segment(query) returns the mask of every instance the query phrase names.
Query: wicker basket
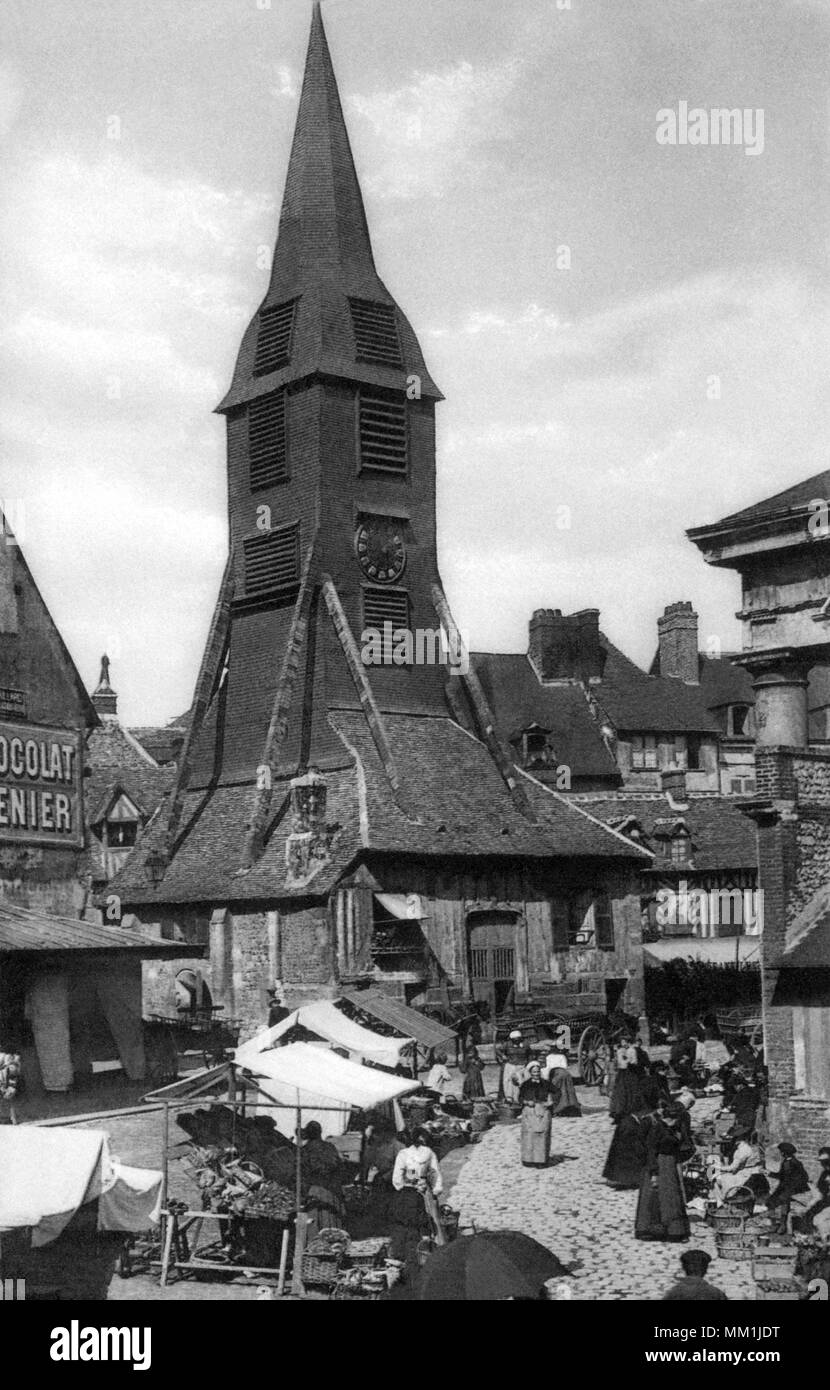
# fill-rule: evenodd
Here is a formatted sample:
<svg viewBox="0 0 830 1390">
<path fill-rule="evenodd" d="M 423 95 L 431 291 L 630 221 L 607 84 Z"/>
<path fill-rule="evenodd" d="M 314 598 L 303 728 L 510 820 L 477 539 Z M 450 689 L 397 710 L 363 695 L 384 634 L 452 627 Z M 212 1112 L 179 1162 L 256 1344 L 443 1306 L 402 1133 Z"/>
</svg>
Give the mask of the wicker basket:
<svg viewBox="0 0 830 1390">
<path fill-rule="evenodd" d="M 748 1261 L 752 1259 L 753 1251 L 751 1241 L 751 1237 L 741 1232 L 728 1232 L 716 1235 L 716 1245 L 717 1253 L 720 1258 L 736 1261 Z"/>
<path fill-rule="evenodd" d="M 500 1102 L 497 1107 L 496 1120 L 496 1124 L 503 1124 L 514 1123 L 518 1118 L 520 1112 L 519 1107 L 505 1102 Z"/>
<path fill-rule="evenodd" d="M 745 1218 L 742 1212 L 730 1208 L 722 1207 L 712 1213 L 712 1223 L 716 1236 L 720 1235 L 743 1232 L 745 1227 Z"/>
<path fill-rule="evenodd" d="M 339 1249 L 327 1253 L 317 1252 L 305 1252 L 302 1261 L 302 1280 L 304 1284 L 326 1288 L 330 1288 L 335 1284 L 342 1261 L 342 1253 Z"/>
<path fill-rule="evenodd" d="M 388 1291 L 388 1285 L 385 1275 L 378 1274 L 368 1278 L 364 1277 L 356 1279 L 348 1276 L 340 1276 L 335 1283 L 331 1295 L 332 1300 L 343 1301 L 347 1300 L 376 1301 L 381 1300 Z"/>
<path fill-rule="evenodd" d="M 347 1254 L 348 1264 L 353 1268 L 373 1269 L 384 1262 L 388 1251 L 389 1243 L 388 1237 L 373 1237 L 358 1241 L 352 1241 L 349 1246 Z"/>
<path fill-rule="evenodd" d="M 786 1282 L 792 1280 L 795 1273 L 798 1256 L 798 1248 L 794 1245 L 776 1245 L 760 1246 L 756 1242 L 753 1253 L 752 1275 L 756 1282 Z"/>
</svg>

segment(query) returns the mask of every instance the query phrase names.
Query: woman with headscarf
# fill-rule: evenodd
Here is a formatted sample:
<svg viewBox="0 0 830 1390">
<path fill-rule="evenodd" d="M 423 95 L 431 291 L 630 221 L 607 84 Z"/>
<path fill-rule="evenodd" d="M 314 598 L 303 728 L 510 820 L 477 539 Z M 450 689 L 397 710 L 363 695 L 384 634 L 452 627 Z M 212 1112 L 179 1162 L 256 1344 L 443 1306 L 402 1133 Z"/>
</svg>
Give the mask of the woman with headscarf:
<svg viewBox="0 0 830 1390">
<path fill-rule="evenodd" d="M 464 1081 L 462 1089 L 462 1099 L 469 1100 L 483 1097 L 485 1093 L 483 1081 L 483 1069 L 484 1065 L 475 1046 L 472 1046 L 466 1054 L 461 1066 L 464 1076 Z"/>
<path fill-rule="evenodd" d="M 685 1142 L 680 1126 L 682 1117 L 685 1113 L 679 1105 L 667 1104 L 655 1119 L 648 1137 L 646 1162 L 643 1171 L 635 1220 L 635 1234 L 637 1239 L 645 1240 L 683 1242 L 689 1238 L 690 1230 L 680 1165 L 684 1158 Z"/>
<path fill-rule="evenodd" d="M 513 1030 L 509 1035 L 506 1045 L 500 1051 L 501 1068 L 499 1086 L 499 1097 L 509 1104 L 517 1104 L 520 1087 L 525 1078 L 526 1058 L 526 1050 L 523 1045 L 521 1030 Z"/>
<path fill-rule="evenodd" d="M 521 1161 L 525 1167 L 546 1168 L 550 1151 L 551 1115 L 553 1100 L 549 1083 L 543 1079 L 540 1065 L 533 1061 L 527 1069 L 527 1078 L 519 1088 L 519 1101 L 522 1105 L 521 1126 Z"/>
<path fill-rule="evenodd" d="M 343 1179 L 343 1166 L 337 1148 L 323 1139 L 321 1125 L 315 1121 L 310 1121 L 302 1131 L 303 1143 L 301 1155 L 301 1170 L 306 1193 L 306 1211 L 308 1215 L 307 1239 L 311 1241 L 324 1229 L 332 1227 L 343 1228 L 345 1216 L 345 1208 L 342 1189 Z"/>
</svg>

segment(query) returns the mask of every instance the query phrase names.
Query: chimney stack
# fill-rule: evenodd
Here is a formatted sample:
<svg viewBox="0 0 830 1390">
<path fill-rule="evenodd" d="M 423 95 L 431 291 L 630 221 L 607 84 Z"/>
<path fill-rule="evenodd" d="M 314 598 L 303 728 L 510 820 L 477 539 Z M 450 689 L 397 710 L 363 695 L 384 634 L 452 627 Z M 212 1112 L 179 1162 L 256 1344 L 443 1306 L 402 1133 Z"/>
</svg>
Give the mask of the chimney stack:
<svg viewBox="0 0 830 1390">
<path fill-rule="evenodd" d="M 661 677 L 672 677 L 690 684 L 698 684 L 699 679 L 698 656 L 698 615 L 687 600 L 668 605 L 658 620 L 659 668 Z"/>
<path fill-rule="evenodd" d="M 686 774 L 683 767 L 671 767 L 661 771 L 661 790 L 667 798 L 672 809 L 683 810 L 688 809 L 688 799 L 686 785 Z"/>
<path fill-rule="evenodd" d="M 603 654 L 599 638 L 599 610 L 589 609 L 564 617 L 560 609 L 535 611 L 529 623 L 529 657 L 541 681 L 578 680 L 587 683 L 602 676 Z"/>
</svg>

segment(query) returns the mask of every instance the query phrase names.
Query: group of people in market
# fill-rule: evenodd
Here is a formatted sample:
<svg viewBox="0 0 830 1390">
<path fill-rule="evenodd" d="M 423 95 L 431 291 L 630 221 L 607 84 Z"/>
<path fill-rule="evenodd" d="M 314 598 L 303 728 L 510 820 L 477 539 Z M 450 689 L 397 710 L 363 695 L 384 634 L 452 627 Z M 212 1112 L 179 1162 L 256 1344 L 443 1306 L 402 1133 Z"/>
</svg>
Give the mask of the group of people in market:
<svg viewBox="0 0 830 1390">
<path fill-rule="evenodd" d="M 742 1036 L 728 1046 L 707 1027 L 699 1039 L 689 1032 L 673 1046 L 668 1065 L 652 1059 L 636 1039 L 616 1048 L 609 1111 L 615 1129 L 602 1176 L 612 1187 L 638 1189 L 634 1231 L 639 1240 L 687 1242 L 690 1232 L 684 1166 L 700 1155 L 692 1133 L 690 1113 L 697 1095 L 722 1088 L 728 1121 L 722 1136 L 722 1154 L 709 1169 L 705 1196 L 718 1204 L 733 1203 L 748 1212 L 766 1208 L 778 1233 L 788 1231 L 793 1216 L 798 1228 L 830 1235 L 830 1147 L 819 1150 L 818 1200 L 797 1215 L 792 1211 L 795 1199 L 811 1191 L 810 1179 L 794 1145 L 785 1140 L 778 1145 L 778 1171 L 766 1171 L 759 1136 L 765 1132 L 765 1071 L 762 1059 Z"/>
<path fill-rule="evenodd" d="M 514 1029 L 504 1044 L 497 1046 L 496 1057 L 500 1065 L 499 1097 L 502 1102 L 515 1108 L 521 1119 L 521 1161 L 525 1167 L 545 1168 L 548 1163 L 553 1120 L 563 1117 L 579 1116 L 581 1111 L 567 1057 L 560 1038 L 545 1045 L 540 1056 L 535 1055 L 524 1039 L 520 1029 Z"/>
</svg>

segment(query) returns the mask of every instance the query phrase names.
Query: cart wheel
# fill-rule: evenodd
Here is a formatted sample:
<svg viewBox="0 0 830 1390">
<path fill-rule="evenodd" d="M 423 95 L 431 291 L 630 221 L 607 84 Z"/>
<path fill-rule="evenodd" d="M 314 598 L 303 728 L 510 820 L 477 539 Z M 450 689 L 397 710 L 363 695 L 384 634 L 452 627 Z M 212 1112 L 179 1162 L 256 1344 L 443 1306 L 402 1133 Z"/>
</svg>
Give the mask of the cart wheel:
<svg viewBox="0 0 830 1390">
<path fill-rule="evenodd" d="M 604 1030 L 599 1025 L 589 1025 L 581 1035 L 578 1046 L 577 1055 L 580 1073 L 583 1083 L 590 1086 L 600 1085 L 607 1073 L 610 1059 L 610 1046 Z"/>
</svg>

